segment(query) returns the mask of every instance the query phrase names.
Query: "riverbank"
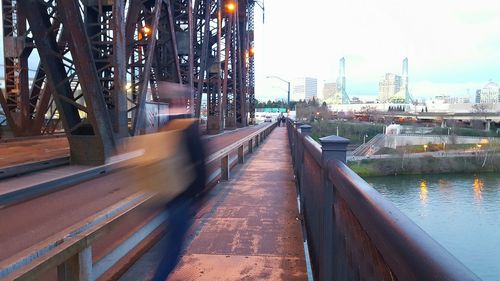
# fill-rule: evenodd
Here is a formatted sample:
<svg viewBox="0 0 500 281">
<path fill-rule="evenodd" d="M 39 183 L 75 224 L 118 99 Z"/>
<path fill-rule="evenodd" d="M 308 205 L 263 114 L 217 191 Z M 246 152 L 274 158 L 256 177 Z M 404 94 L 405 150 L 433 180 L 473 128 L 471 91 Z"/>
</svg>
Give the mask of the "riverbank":
<svg viewBox="0 0 500 281">
<path fill-rule="evenodd" d="M 447 173 L 467 173 L 490 172 L 500 171 L 500 155 L 485 154 L 481 154 L 466 156 L 441 157 L 429 156 L 416 158 L 416 157 L 402 157 L 383 158 L 356 160 L 348 161 L 348 166 L 359 175 L 363 177 L 377 176 L 398 175 L 432 174 Z"/>
</svg>

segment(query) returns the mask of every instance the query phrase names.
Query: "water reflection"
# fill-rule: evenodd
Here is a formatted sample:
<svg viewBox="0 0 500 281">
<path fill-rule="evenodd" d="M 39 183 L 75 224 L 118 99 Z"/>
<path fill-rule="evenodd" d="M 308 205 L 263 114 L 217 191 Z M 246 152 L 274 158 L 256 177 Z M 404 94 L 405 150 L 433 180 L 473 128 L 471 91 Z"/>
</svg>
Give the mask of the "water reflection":
<svg viewBox="0 0 500 281">
<path fill-rule="evenodd" d="M 500 231 L 500 173 L 484 173 L 478 175 L 464 174 L 423 175 L 367 178 L 367 181 L 415 222 L 481 278 L 486 281 L 500 281 L 499 255 L 500 251 L 500 239 L 498 239 Z"/>
<path fill-rule="evenodd" d="M 428 195 L 428 193 L 427 184 L 425 180 L 421 180 L 420 183 L 420 199 L 423 203 L 427 203 Z"/>
<path fill-rule="evenodd" d="M 482 191 L 484 186 L 484 182 L 480 179 L 481 178 L 475 177 L 473 181 L 474 199 L 475 197 L 476 201 L 481 202 L 482 200 Z"/>
</svg>

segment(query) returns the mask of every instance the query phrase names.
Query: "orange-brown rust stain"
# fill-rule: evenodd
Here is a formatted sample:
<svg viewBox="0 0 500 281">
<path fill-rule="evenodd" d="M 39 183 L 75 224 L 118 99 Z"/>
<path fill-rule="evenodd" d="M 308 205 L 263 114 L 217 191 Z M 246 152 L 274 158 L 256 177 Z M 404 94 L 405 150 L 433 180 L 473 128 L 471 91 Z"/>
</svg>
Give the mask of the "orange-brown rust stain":
<svg viewBox="0 0 500 281">
<path fill-rule="evenodd" d="M 240 171 L 228 182 L 221 184 L 220 188 L 228 193 L 221 199 L 217 197 L 213 200 L 222 200 L 213 212 L 204 211 L 204 219 L 208 221 L 201 229 L 188 248 L 178 267 L 168 280 L 307 280 L 307 276 L 299 221 L 296 220 L 297 212 L 295 188 L 285 128 L 277 128 L 259 148 Z M 200 215 L 196 219 L 203 219 Z"/>
</svg>

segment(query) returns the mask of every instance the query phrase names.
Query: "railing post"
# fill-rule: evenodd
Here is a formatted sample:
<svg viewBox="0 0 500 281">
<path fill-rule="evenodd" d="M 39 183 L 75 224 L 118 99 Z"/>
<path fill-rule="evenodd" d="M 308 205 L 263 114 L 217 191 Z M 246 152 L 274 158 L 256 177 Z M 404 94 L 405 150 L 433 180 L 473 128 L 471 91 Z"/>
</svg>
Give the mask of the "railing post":
<svg viewBox="0 0 500 281">
<path fill-rule="evenodd" d="M 251 140 L 248 140 L 248 152 L 249 154 L 253 153 L 253 139 L 249 139 Z"/>
<path fill-rule="evenodd" d="M 91 246 L 87 246 L 87 247 L 64 262 L 57 267 L 58 281 L 92 281 L 92 253 Z"/>
<path fill-rule="evenodd" d="M 329 178 L 328 161 L 335 159 L 346 163 L 346 150 L 350 140 L 336 136 L 328 136 L 319 139 L 322 147 L 322 157 L 321 170 L 323 185 L 322 219 L 321 244 L 319 275 L 321 280 L 334 280 L 334 271 L 339 269 L 334 267 L 334 256 L 341 254 L 342 253 L 336 253 L 334 242 L 334 215 L 334 202 L 335 190 Z"/>
<path fill-rule="evenodd" d="M 258 147 L 259 145 L 259 137 L 258 133 L 255 137 L 255 147 Z"/>
<path fill-rule="evenodd" d="M 226 181 L 230 180 L 229 179 L 229 158 L 229 154 L 227 155 L 222 157 L 221 160 L 221 180 Z"/>
<path fill-rule="evenodd" d="M 241 145 L 238 149 L 238 162 L 239 164 L 243 164 L 244 162 L 244 145 Z"/>
<path fill-rule="evenodd" d="M 298 128 L 300 128 L 300 135 L 297 136 L 296 142 L 295 153 L 296 153 L 295 157 L 296 161 L 295 164 L 296 170 L 296 174 L 299 178 L 299 181 L 302 177 L 302 168 L 303 160 L 304 146 L 302 140 L 302 138 L 306 139 L 306 137 L 311 135 L 312 131 L 312 127 L 309 125 L 302 125 Z"/>
</svg>

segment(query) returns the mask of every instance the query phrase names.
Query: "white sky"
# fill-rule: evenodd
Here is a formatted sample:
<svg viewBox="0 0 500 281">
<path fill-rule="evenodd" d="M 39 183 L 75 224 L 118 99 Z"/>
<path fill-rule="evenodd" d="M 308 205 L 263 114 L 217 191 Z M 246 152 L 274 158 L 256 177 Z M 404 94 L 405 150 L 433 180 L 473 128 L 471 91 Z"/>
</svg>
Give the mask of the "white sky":
<svg viewBox="0 0 500 281">
<path fill-rule="evenodd" d="M 273 97 L 286 97 L 286 84 L 275 79 L 265 79 L 270 75 L 276 75 L 288 80 L 301 76 L 317 77 L 321 81 L 335 81 L 338 73 L 338 61 L 343 55 L 346 59 L 347 93 L 351 96 L 377 96 L 379 78 L 387 72 L 401 73 L 402 60 L 408 56 L 409 66 L 410 91 L 414 98 L 431 97 L 440 93 L 455 96 L 466 96 L 469 88 L 470 96 L 490 80 L 500 82 L 500 1 L 494 0 L 376 0 L 349 0 L 345 1 L 317 0 L 300 1 L 296 0 L 266 0 L 265 5 L 265 24 L 262 25 L 261 10 L 256 9 L 256 99 L 267 99 Z"/>
</svg>

